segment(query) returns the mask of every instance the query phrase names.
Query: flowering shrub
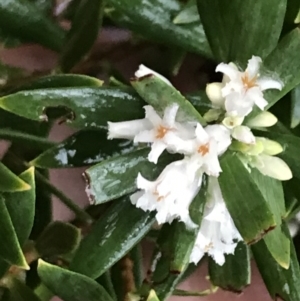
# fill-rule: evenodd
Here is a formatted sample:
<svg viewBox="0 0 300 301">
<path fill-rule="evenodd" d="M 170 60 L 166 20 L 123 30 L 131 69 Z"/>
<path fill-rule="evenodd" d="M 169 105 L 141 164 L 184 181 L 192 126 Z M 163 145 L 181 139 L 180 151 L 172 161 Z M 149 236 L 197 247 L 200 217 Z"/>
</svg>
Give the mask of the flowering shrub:
<svg viewBox="0 0 300 301">
<path fill-rule="evenodd" d="M 238 1 L 212 0 L 75 0 L 69 1 L 8 0 L 0 2 L 0 41 L 3 48 L 16 47 L 25 43 L 39 44 L 56 52 L 59 58 L 56 66 L 46 74 L 36 74 L 1 63 L 0 68 L 0 138 L 9 141 L 10 145 L 0 164 L 0 300 L 45 301 L 57 296 L 66 301 L 164 301 L 172 295 L 199 296 L 212 294 L 219 288 L 239 292 L 251 283 L 250 260 L 255 261 L 271 298 L 292 301 L 300 301 L 300 272 L 297 256 L 300 167 L 299 163 L 300 85 L 300 34 L 298 30 L 300 2 L 291 0 Z M 97 35 L 108 30 L 109 34 L 116 28 L 131 37 L 127 46 L 135 57 L 139 47 L 150 50 L 151 60 L 142 54 L 141 63 L 130 80 L 121 76 L 109 54 L 117 51 L 126 57 L 126 46 L 118 45 L 108 51 L 108 56 L 97 56 Z M 86 193 L 91 203 L 87 208 L 82 209 L 49 181 L 48 169 L 85 167 Z M 202 292 L 183 291 L 175 288 L 204 261 L 208 262 L 211 287 Z M 188 64 L 184 57 L 203 62 L 197 73 L 201 73 L 204 79 L 192 93 L 181 93 L 179 87 L 181 72 Z M 58 197 L 77 217 L 68 223 L 51 220 L 51 195 Z M 58 143 L 51 141 L 48 136 L 53 124 L 63 122 L 76 129 L 76 133 Z M 152 261 L 149 271 L 144 276 L 141 246 L 145 239 L 153 243 Z M 163 58 L 152 54 L 162 48 L 168 54 Z"/>
</svg>

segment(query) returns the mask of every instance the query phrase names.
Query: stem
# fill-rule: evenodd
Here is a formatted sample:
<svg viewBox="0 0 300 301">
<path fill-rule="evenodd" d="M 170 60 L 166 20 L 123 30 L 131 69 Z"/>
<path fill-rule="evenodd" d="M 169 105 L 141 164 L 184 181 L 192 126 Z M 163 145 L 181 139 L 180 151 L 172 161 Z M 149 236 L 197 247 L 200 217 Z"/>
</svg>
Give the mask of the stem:
<svg viewBox="0 0 300 301">
<path fill-rule="evenodd" d="M 189 291 L 177 289 L 175 289 L 173 293 L 174 296 L 188 297 L 193 296 L 206 296 L 216 292 L 216 289 L 209 289 L 202 291 Z"/>
<path fill-rule="evenodd" d="M 61 200 L 63 204 L 68 207 L 71 211 L 73 211 L 78 219 L 90 225 L 93 221 L 92 217 L 76 204 L 60 190 L 53 185 L 52 184 L 49 180 L 44 177 L 40 172 L 36 170 L 35 173 L 36 179 L 45 186 L 48 190 L 50 192 Z"/>
</svg>

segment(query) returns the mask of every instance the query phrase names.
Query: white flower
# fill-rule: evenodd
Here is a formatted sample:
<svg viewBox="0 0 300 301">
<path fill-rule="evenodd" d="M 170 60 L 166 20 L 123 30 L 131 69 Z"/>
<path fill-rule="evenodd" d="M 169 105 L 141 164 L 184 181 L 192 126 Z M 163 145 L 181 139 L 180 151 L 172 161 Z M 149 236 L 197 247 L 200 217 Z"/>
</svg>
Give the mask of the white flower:
<svg viewBox="0 0 300 301">
<path fill-rule="evenodd" d="M 145 119 L 131 120 L 133 121 L 115 122 L 108 122 L 108 139 L 126 139 L 133 140 L 136 135 L 142 131 L 143 131 L 151 129 L 152 125 L 148 119 L 144 118 Z"/>
<path fill-rule="evenodd" d="M 196 239 L 196 241 L 190 256 L 190 262 L 197 264 L 204 255 L 206 253 L 212 257 L 218 265 L 223 265 L 225 261 L 225 254 L 234 254 L 237 242 L 242 240 L 241 236 L 236 228 L 232 219 L 225 205 L 217 178 L 209 177 L 208 194 L 207 202 L 205 206 L 204 214 L 200 229 Z"/>
<path fill-rule="evenodd" d="M 188 163 L 191 175 L 198 171 L 197 170 L 201 168 L 202 171 L 210 175 L 218 176 L 221 171 L 221 168 L 219 163 L 218 156 L 224 153 L 227 149 L 231 143 L 230 133 L 224 126 L 220 125 L 214 125 L 208 126 L 204 128 L 198 123 L 195 132 L 195 138 L 189 141 L 185 141 L 184 148 L 185 153 L 191 155 L 189 163 Z"/>
<path fill-rule="evenodd" d="M 139 64 L 139 69 L 135 72 L 135 76 L 138 78 L 146 76 L 152 74 L 156 76 L 162 80 L 166 83 L 170 85 L 172 85 L 170 81 L 163 76 L 147 67 L 141 64 L 140 66 Z"/>
<path fill-rule="evenodd" d="M 202 174 L 192 177 L 187 172 L 187 160 L 182 160 L 180 161 L 176 161 L 170 164 L 165 168 L 156 181 L 148 181 L 140 174 L 138 175 L 137 182 L 137 187 L 141 190 L 133 194 L 130 198 L 132 203 L 145 211 L 157 211 L 156 218 L 159 225 L 167 222 L 171 223 L 174 219 L 178 218 L 185 223 L 189 228 L 193 228 L 196 226 L 192 221 L 189 214 L 189 207 L 192 201 L 200 189 L 202 178 Z"/>
<path fill-rule="evenodd" d="M 261 61 L 261 57 L 253 56 L 248 62 L 248 66 L 244 72 L 238 70 L 236 66 L 232 64 L 226 64 L 222 63 L 217 66 L 216 72 L 222 72 L 230 79 L 222 89 L 222 95 L 225 99 L 225 109 L 230 114 L 241 116 L 247 116 L 252 110 L 255 103 L 262 111 L 266 107 L 268 103 L 263 96 L 263 91 L 270 89 L 275 89 L 282 90 L 283 85 L 280 81 L 265 77 L 260 77 L 259 70 Z"/>
<path fill-rule="evenodd" d="M 152 106 L 145 106 L 146 119 L 149 120 L 152 126 L 150 130 L 145 130 L 140 132 L 135 136 L 134 141 L 136 143 L 140 142 L 147 143 L 152 143 L 150 152 L 148 156 L 149 161 L 156 163 L 159 157 L 166 148 L 171 152 L 179 152 L 180 149 L 183 149 L 184 139 L 189 139 L 193 135 L 192 130 L 176 122 L 175 121 L 177 112 L 179 107 L 177 104 L 173 104 L 165 109 L 163 118 L 160 117 L 153 108 Z"/>
</svg>

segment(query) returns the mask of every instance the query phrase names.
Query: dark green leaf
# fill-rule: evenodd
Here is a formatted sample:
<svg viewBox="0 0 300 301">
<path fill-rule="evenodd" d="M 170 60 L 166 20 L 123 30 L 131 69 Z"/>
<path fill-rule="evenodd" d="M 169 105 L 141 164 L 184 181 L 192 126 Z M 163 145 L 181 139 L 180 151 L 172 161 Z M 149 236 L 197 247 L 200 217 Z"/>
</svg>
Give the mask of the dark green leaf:
<svg viewBox="0 0 300 301">
<path fill-rule="evenodd" d="M 300 87 L 299 85 L 292 90 L 291 95 L 291 100 L 292 104 L 291 111 L 291 128 L 293 128 L 297 127 L 300 123 Z"/>
<path fill-rule="evenodd" d="M 9 289 L 5 292 L 2 300 L 5 301 L 41 301 L 35 293 L 25 284 L 18 279 L 13 277 L 11 277 L 6 280 L 8 284 Z"/>
<path fill-rule="evenodd" d="M 300 300 L 300 277 L 299 264 L 296 256 L 294 247 L 292 242 L 290 239 L 290 256 L 291 260 L 289 268 L 287 269 L 282 268 L 273 258 L 266 246 L 265 242 L 262 240 L 252 246 L 252 250 L 256 263 L 268 290 L 272 298 L 280 297 L 285 301 L 296 301 Z M 287 228 L 285 226 L 285 234 L 289 236 Z"/>
<path fill-rule="evenodd" d="M 31 189 L 26 191 L 9 193 L 3 193 L 6 205 L 8 211 L 13 225 L 21 247 L 23 246 L 29 236 L 32 229 L 34 220 L 35 212 L 35 187 L 34 168 L 32 167 L 27 170 L 20 175 L 20 178 L 30 185 Z"/>
<path fill-rule="evenodd" d="M 143 117 L 144 113 L 142 107 L 143 103 L 137 95 L 130 90 L 111 88 L 102 88 L 72 88 L 50 89 L 23 91 L 0 98 L 0 107 L 17 115 L 30 119 L 38 121 L 47 120 L 47 108 L 51 107 L 65 107 L 68 113 L 67 120 L 69 124 L 79 128 L 94 127 L 98 127 L 102 128 L 107 126 L 107 121 L 123 121 L 135 119 Z"/>
<path fill-rule="evenodd" d="M 12 192 L 29 190 L 32 187 L 25 182 L 10 171 L 4 164 L 0 162 L 0 179 L 1 177 L 0 186 L 0 191 L 3 192 Z"/>
<path fill-rule="evenodd" d="M 283 268 L 288 268 L 290 263 L 290 242 L 286 235 L 282 232 L 281 227 L 282 218 L 286 215 L 285 207 L 285 203 L 282 185 L 280 181 L 274 179 L 267 176 L 262 175 L 258 170 L 254 169 L 251 172 L 252 179 L 254 180 L 257 186 L 260 190 L 271 209 L 275 217 L 276 224 L 276 228 L 270 232 L 265 235 L 264 239 L 267 247 L 274 258 Z"/>
<path fill-rule="evenodd" d="M 80 61 L 85 54 L 90 50 L 94 43 L 96 39 L 98 34 L 99 28 L 102 22 L 102 17 L 104 6 L 104 0 L 82 0 L 79 4 L 77 8 L 74 16 L 72 22 L 72 26 L 66 38 L 65 44 L 61 56 L 61 67 L 64 72 L 69 71 L 76 63 Z"/>
<path fill-rule="evenodd" d="M 300 29 L 297 28 L 284 37 L 280 42 L 273 52 L 268 56 L 264 62 L 264 68 L 272 72 L 283 82 L 284 86 L 281 91 L 277 90 L 270 90 L 265 92 L 265 97 L 269 103 L 266 109 L 272 106 L 287 93 L 300 84 L 300 62 L 298 58 L 299 54 L 298 50 L 300 47 Z"/>
<path fill-rule="evenodd" d="M 205 125 L 205 121 L 200 114 L 186 98 L 177 90 L 175 88 L 156 76 L 154 75 L 148 75 L 141 78 L 136 78 L 130 81 L 134 88 L 143 99 L 157 110 L 163 112 L 165 108 L 175 103 L 179 105 L 179 108 L 176 119 L 179 121 L 196 121 Z"/>
<path fill-rule="evenodd" d="M 109 269 L 108 271 L 101 275 L 97 280 L 97 281 L 109 294 L 114 301 L 117 301 L 117 298 L 115 290 L 113 284 L 111 275 L 111 271 Z"/>
<path fill-rule="evenodd" d="M 41 11 L 45 14 L 43 15 L 47 15 L 51 16 L 52 15 L 52 11 L 54 7 L 55 3 L 55 1 L 53 0 L 28 0 L 30 1 Z"/>
<path fill-rule="evenodd" d="M 273 229 L 276 225 L 276 221 L 274 216 L 268 203 L 252 178 L 249 172 L 240 160 L 236 154 L 228 153 L 221 158 L 221 167 L 223 171 L 219 177 L 219 181 L 221 189 L 225 202 L 237 228 L 244 239 L 246 243 L 252 243 L 259 239 L 269 231 Z"/>
<path fill-rule="evenodd" d="M 41 260 L 39 262 L 38 271 L 43 283 L 56 295 L 61 298 L 65 301 L 112 301 L 112 299 L 102 286 L 101 286 L 95 281 L 83 275 L 78 274 L 47 263 Z"/>
<path fill-rule="evenodd" d="M 155 220 L 153 213 L 145 212 L 133 206 L 127 196 L 124 200 L 120 200 L 105 213 L 94 226 L 91 231 L 82 241 L 71 263 L 70 268 L 72 270 L 88 276 L 92 278 L 96 278 L 103 274 L 110 267 L 119 260 L 143 238 L 150 229 Z"/>
<path fill-rule="evenodd" d="M 64 32 L 59 26 L 43 15 L 39 8 L 27 1 L 6 0 L 0 2 L 0 27 L 4 32 L 17 38 L 20 38 L 27 41 L 36 42 L 51 49 L 58 51 L 61 49 L 64 37 Z"/>
<path fill-rule="evenodd" d="M 216 286 L 218 286 L 226 290 L 230 290 L 236 292 L 241 292 L 244 287 L 250 284 L 251 280 L 251 274 L 250 259 L 249 248 L 243 242 L 239 242 L 235 250 L 234 254 L 225 255 L 225 263 L 221 266 L 216 263 L 210 256 L 209 261 L 209 274 L 211 282 Z"/>
<path fill-rule="evenodd" d="M 35 166 L 43 168 L 77 167 L 91 165 L 102 161 L 108 159 L 113 156 L 124 154 L 133 150 L 134 148 L 133 144 L 127 140 L 121 140 L 117 139 L 113 140 L 107 140 L 107 132 L 104 130 L 83 130 L 73 135 L 54 147 L 49 149 L 41 154 L 29 163 Z M 1 129 L 0 131 L 0 138 L 1 136 Z"/>
<path fill-rule="evenodd" d="M 0 226 L 0 246 L 1 244 L 0 253 L 0 257 L 9 263 L 18 266 L 22 268 L 28 269 L 28 266 L 20 245 L 18 239 L 16 232 L 15 232 L 13 224 L 8 211 L 6 207 L 4 198 L 0 195 L 0 221 L 1 225 Z"/>
<path fill-rule="evenodd" d="M 136 188 L 136 179 L 139 172 L 147 179 L 152 180 L 156 178 L 167 164 L 179 157 L 165 153 L 163 154 L 156 165 L 148 161 L 147 157 L 149 152 L 149 148 L 144 148 L 142 149 L 136 150 L 126 154 L 111 158 L 91 167 L 85 171 L 85 176 L 88 183 L 88 187 L 87 190 L 90 200 L 96 204 L 103 203 L 119 197 L 134 191 Z"/>
<path fill-rule="evenodd" d="M 106 2 L 114 8 L 108 12 L 108 13 L 113 20 L 125 27 L 146 37 L 146 38 L 170 45 L 175 45 L 189 51 L 197 53 L 211 58 L 212 56 L 208 43 L 201 24 L 199 21 L 190 24 L 180 25 L 175 25 L 172 21 L 175 16 L 180 12 L 182 6 L 175 0 L 109 0 Z"/>
<path fill-rule="evenodd" d="M 133 274 L 135 283 L 135 287 L 138 288 L 142 285 L 144 279 L 142 278 L 144 277 L 143 272 L 143 257 L 141 244 L 137 244 L 130 252 L 129 256 L 133 264 Z"/>
<path fill-rule="evenodd" d="M 186 24 L 194 22 L 199 21 L 200 17 L 199 16 L 197 7 L 196 0 L 189 0 L 177 16 L 174 18 L 173 23 L 176 24 Z"/>
<path fill-rule="evenodd" d="M 72 74 L 58 74 L 56 75 L 52 75 L 40 77 L 28 83 L 19 86 L 13 89 L 14 92 L 19 91 L 39 89 L 55 88 L 88 87 L 101 87 L 104 82 L 96 78 L 84 75 Z"/>
<path fill-rule="evenodd" d="M 242 0 L 244 1 L 236 0 L 229 1 L 215 0 L 197 0 L 200 16 L 209 42 L 212 50 L 217 60 L 226 62 L 237 61 L 243 64 L 254 55 L 265 57 L 275 48 L 279 39 L 285 14 L 286 6 L 286 0 L 268 0 L 262 1 Z"/>
<path fill-rule="evenodd" d="M 80 238 L 80 230 L 74 226 L 70 224 L 58 221 L 55 221 L 48 225 L 47 227 L 38 238 L 36 241 L 35 247 L 38 252 L 41 256 L 52 256 L 65 254 L 73 251 L 78 246 Z"/>
</svg>

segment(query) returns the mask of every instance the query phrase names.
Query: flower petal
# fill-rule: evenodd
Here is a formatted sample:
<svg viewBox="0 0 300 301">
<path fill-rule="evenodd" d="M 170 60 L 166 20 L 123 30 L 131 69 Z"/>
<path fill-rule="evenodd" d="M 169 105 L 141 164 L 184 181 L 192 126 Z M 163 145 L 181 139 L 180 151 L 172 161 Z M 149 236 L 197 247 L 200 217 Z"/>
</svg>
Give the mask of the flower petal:
<svg viewBox="0 0 300 301">
<path fill-rule="evenodd" d="M 229 80 L 235 80 L 240 74 L 240 73 L 235 67 L 230 64 L 220 63 L 216 68 L 216 72 L 221 72 L 226 75 L 231 79 Z"/>
<path fill-rule="evenodd" d="M 108 122 L 108 139 L 128 139 L 132 140 L 139 133 L 146 130 L 151 129 L 151 123 L 146 119 L 140 119 L 136 120 L 120 122 Z"/>
<path fill-rule="evenodd" d="M 258 74 L 261 62 L 262 62 L 262 59 L 260 57 L 256 56 L 252 56 L 252 57 L 249 61 L 248 59 L 248 63 L 246 71 L 248 75 L 249 79 L 251 79 L 255 78 Z"/>
<path fill-rule="evenodd" d="M 153 128 L 152 130 L 148 130 L 140 132 L 134 137 L 134 143 L 153 143 L 155 140 L 155 131 Z"/>
<path fill-rule="evenodd" d="M 159 140 L 157 140 L 153 142 L 150 153 L 148 155 L 148 160 L 156 164 L 158 160 L 159 157 L 167 147 L 167 145 L 163 142 Z"/>
<path fill-rule="evenodd" d="M 274 89 L 281 90 L 283 87 L 283 83 L 278 80 L 272 79 L 273 78 L 262 77 L 257 80 L 257 84 L 258 84 L 261 90 L 262 91 L 270 89 Z"/>
<path fill-rule="evenodd" d="M 232 131 L 232 137 L 239 141 L 243 142 L 247 144 L 254 144 L 255 142 L 255 137 L 251 131 L 247 126 L 236 126 Z"/>
<path fill-rule="evenodd" d="M 148 105 L 143 107 L 145 111 L 145 118 L 149 120 L 153 125 L 155 127 L 156 127 L 162 123 L 162 119 L 161 118 L 157 113 L 152 106 Z"/>
<path fill-rule="evenodd" d="M 160 74 L 147 67 L 146 66 L 141 64 L 140 66 L 139 64 L 139 69 L 135 72 L 135 76 L 138 78 L 146 76 L 150 74 L 152 74 L 156 76 L 162 80 L 169 85 L 172 85 L 170 81 Z"/>
<path fill-rule="evenodd" d="M 231 143 L 230 131 L 224 126 L 222 125 L 210 125 L 205 127 L 205 130 L 209 135 L 211 137 L 217 142 L 217 151 L 218 155 L 220 155 L 224 153 L 227 149 Z"/>
<path fill-rule="evenodd" d="M 177 104 L 172 104 L 165 109 L 164 114 L 163 120 L 164 124 L 168 127 L 173 127 L 175 123 L 176 115 L 179 108 L 179 105 Z"/>
<path fill-rule="evenodd" d="M 231 115 L 239 116 L 240 117 L 244 117 L 249 114 L 252 110 L 254 102 L 250 99 L 246 98 L 242 95 L 240 93 L 234 92 L 227 96 L 225 102 L 225 106 L 226 112 L 230 114 Z"/>
</svg>

